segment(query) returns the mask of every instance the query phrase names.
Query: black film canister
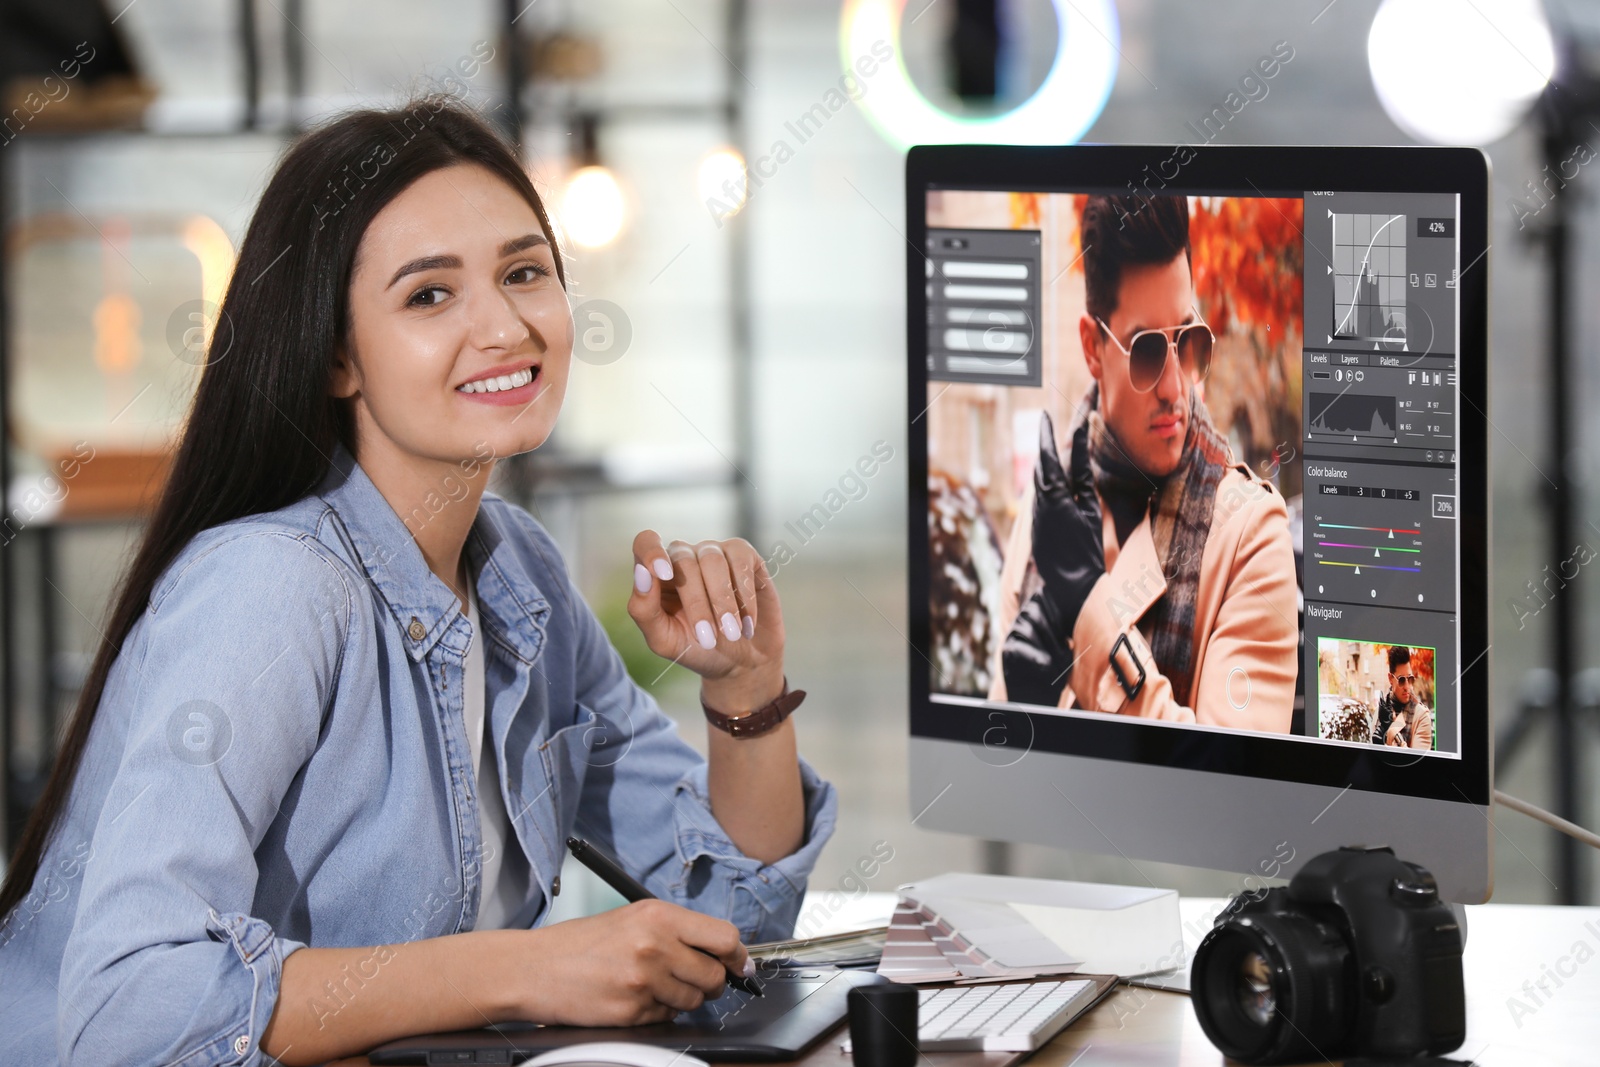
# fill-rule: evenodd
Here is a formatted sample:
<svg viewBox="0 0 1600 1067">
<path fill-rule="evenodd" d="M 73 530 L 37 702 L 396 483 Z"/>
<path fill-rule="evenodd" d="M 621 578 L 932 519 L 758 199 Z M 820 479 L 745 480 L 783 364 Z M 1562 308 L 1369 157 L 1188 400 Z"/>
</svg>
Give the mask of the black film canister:
<svg viewBox="0 0 1600 1067">
<path fill-rule="evenodd" d="M 919 994 L 917 986 L 889 982 L 853 988 L 847 997 L 852 1056 L 855 1067 L 914 1067 L 919 1056 L 917 1047 Z"/>
</svg>

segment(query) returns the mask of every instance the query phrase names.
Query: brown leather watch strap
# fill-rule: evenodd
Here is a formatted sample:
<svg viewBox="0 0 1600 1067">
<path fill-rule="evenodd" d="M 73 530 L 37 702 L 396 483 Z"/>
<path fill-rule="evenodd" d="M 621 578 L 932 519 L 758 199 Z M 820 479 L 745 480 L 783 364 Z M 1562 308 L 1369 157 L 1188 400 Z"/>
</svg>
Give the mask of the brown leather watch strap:
<svg viewBox="0 0 1600 1067">
<path fill-rule="evenodd" d="M 803 690 L 789 690 L 786 676 L 783 689 L 779 696 L 767 704 L 746 715 L 731 716 L 715 710 L 700 700 L 705 717 L 711 725 L 727 733 L 735 739 L 742 739 L 761 735 L 777 727 L 800 705 L 807 693 Z"/>
</svg>

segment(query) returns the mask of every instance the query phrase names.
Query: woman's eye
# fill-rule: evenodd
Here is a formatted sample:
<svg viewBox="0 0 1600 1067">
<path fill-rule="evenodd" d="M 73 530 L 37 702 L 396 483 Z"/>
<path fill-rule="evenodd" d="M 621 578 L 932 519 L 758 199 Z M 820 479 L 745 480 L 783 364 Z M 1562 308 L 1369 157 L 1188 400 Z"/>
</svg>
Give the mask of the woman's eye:
<svg viewBox="0 0 1600 1067">
<path fill-rule="evenodd" d="M 408 302 L 408 306 L 417 306 L 422 307 L 433 306 L 440 302 L 447 293 L 443 288 L 435 286 L 421 289 L 414 293 Z"/>
<path fill-rule="evenodd" d="M 507 282 L 511 284 L 525 284 L 533 281 L 541 277 L 549 277 L 550 271 L 541 264 L 525 264 L 514 269 L 507 277 Z"/>
</svg>

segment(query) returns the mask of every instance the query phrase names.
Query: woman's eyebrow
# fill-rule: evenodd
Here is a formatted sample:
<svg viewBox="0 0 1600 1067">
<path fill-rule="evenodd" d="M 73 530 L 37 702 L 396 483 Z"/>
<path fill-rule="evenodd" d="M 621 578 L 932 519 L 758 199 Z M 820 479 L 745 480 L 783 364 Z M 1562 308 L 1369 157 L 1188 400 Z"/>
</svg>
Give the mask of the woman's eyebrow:
<svg viewBox="0 0 1600 1067">
<path fill-rule="evenodd" d="M 505 257 L 538 245 L 550 245 L 548 240 L 542 233 L 530 233 L 523 236 L 506 241 L 499 247 L 499 256 Z"/>
<path fill-rule="evenodd" d="M 410 274 L 436 269 L 460 269 L 464 264 L 460 257 L 448 254 L 423 257 L 408 262 L 401 266 L 386 287 L 390 288 L 402 278 Z M 549 245 L 548 239 L 541 233 L 530 233 L 519 237 L 505 241 L 498 249 L 498 255 L 502 258 L 539 245 Z"/>
<path fill-rule="evenodd" d="M 435 255 L 412 260 L 401 266 L 386 287 L 390 288 L 402 278 L 410 274 L 436 269 L 460 269 L 463 264 L 460 257 L 453 255 Z"/>
</svg>

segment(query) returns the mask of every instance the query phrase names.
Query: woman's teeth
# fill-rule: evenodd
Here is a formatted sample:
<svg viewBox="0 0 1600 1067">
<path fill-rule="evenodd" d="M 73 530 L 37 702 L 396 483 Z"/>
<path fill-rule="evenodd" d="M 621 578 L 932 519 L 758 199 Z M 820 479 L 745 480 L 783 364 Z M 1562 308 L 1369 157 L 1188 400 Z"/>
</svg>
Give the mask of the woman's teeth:
<svg viewBox="0 0 1600 1067">
<path fill-rule="evenodd" d="M 497 392 L 517 388 L 528 384 L 533 380 L 535 368 L 528 368 L 518 372 L 493 378 L 476 380 L 456 388 L 459 392 Z"/>
</svg>

